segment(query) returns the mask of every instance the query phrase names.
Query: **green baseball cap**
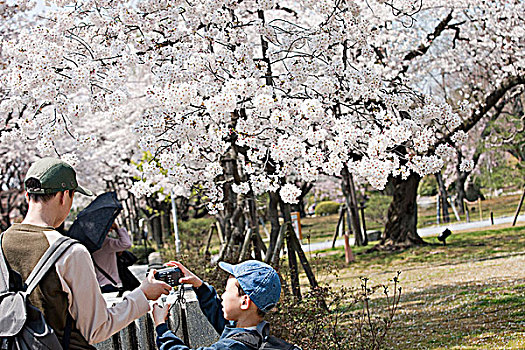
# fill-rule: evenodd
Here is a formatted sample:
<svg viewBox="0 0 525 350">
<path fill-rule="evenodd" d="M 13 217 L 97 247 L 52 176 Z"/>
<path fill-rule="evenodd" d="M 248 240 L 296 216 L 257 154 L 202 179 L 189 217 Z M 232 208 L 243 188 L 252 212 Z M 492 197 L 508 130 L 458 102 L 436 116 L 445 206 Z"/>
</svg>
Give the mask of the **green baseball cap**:
<svg viewBox="0 0 525 350">
<path fill-rule="evenodd" d="M 62 160 L 50 157 L 46 157 L 39 160 L 32 164 L 27 173 L 24 181 L 25 187 L 27 192 L 33 194 L 49 194 L 67 190 L 73 190 L 88 196 L 94 195 L 91 191 L 78 185 L 76 178 L 76 173 L 72 166 Z M 27 188 L 27 181 L 32 178 L 37 180 L 40 182 L 40 186 L 36 188 Z"/>
</svg>

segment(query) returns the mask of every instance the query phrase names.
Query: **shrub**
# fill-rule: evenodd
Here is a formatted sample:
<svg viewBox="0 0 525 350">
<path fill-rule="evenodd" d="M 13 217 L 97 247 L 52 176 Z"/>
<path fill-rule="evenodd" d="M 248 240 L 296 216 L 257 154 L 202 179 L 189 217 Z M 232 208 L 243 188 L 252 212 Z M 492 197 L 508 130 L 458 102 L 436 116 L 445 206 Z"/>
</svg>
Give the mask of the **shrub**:
<svg viewBox="0 0 525 350">
<path fill-rule="evenodd" d="M 191 219 L 187 221 L 182 221 L 178 222 L 179 237 L 181 241 L 181 248 L 182 252 L 192 255 L 198 255 L 206 243 L 206 239 L 210 226 L 215 223 L 215 219 L 211 217 L 203 217 L 205 218 Z M 173 236 L 170 241 L 170 245 L 174 246 L 175 244 Z"/>
<path fill-rule="evenodd" d="M 398 307 L 401 291 L 398 285 L 398 276 L 393 278 L 393 294 L 387 286 L 378 286 L 370 287 L 368 278 L 361 278 L 361 287 L 357 288 L 322 286 L 312 289 L 303 295 L 300 301 L 285 291 L 281 296 L 281 300 L 275 310 L 267 315 L 271 325 L 272 334 L 298 345 L 303 349 L 330 350 L 364 349 L 377 350 L 385 348 L 385 340 Z M 377 292 L 383 292 L 383 298 L 375 298 L 371 303 L 371 296 Z"/>
<path fill-rule="evenodd" d="M 380 225 L 379 226 L 383 227 L 387 222 L 387 218 L 388 208 L 392 200 L 393 199 L 389 196 L 382 195 L 378 193 L 372 193 L 369 199 L 366 203 L 365 214 L 365 218 L 367 222 L 367 228 L 373 226 L 372 222 Z"/>
<path fill-rule="evenodd" d="M 319 216 L 335 214 L 337 214 L 341 205 L 342 204 L 332 201 L 323 201 L 316 205 L 315 210 L 315 214 Z"/>
</svg>

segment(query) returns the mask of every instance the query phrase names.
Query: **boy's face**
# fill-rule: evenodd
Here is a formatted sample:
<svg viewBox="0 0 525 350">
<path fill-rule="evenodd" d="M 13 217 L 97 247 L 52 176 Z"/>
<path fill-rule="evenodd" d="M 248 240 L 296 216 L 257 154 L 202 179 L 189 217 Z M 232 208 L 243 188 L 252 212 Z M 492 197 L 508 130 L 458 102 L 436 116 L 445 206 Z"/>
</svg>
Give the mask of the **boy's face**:
<svg viewBox="0 0 525 350">
<path fill-rule="evenodd" d="M 232 276 L 230 276 L 227 282 L 225 291 L 222 295 L 222 303 L 224 318 L 230 321 L 238 321 L 240 315 L 243 310 L 242 310 L 241 306 L 247 297 L 248 296 L 240 296 L 238 291 L 237 280 Z"/>
</svg>

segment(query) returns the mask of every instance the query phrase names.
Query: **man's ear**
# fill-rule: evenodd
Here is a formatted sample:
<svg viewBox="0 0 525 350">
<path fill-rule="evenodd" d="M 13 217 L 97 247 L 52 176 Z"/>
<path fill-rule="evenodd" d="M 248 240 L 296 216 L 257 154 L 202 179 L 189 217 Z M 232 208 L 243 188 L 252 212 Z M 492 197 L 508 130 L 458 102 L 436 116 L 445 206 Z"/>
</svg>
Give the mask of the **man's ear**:
<svg viewBox="0 0 525 350">
<path fill-rule="evenodd" d="M 250 306 L 251 302 L 250 298 L 246 295 L 243 295 L 242 298 L 241 305 L 241 309 L 244 310 L 248 310 Z"/>
<path fill-rule="evenodd" d="M 59 191 L 57 195 L 60 196 L 59 199 L 61 205 L 63 205 L 65 202 L 65 196 L 66 194 L 64 193 L 69 190 L 67 190 L 65 191 Z"/>
</svg>

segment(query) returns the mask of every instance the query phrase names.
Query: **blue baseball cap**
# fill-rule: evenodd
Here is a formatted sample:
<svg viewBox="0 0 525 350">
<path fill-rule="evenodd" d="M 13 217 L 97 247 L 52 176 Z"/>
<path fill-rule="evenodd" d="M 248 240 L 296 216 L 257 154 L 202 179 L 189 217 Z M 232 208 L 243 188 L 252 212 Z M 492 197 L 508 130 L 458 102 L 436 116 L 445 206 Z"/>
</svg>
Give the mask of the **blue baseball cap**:
<svg viewBox="0 0 525 350">
<path fill-rule="evenodd" d="M 254 260 L 250 260 L 234 265 L 224 262 L 219 262 L 219 267 L 235 277 L 244 291 L 260 310 L 264 312 L 268 312 L 276 305 L 279 300 L 281 292 L 281 284 L 280 279 L 277 273 L 272 267 L 265 263 Z"/>
</svg>

